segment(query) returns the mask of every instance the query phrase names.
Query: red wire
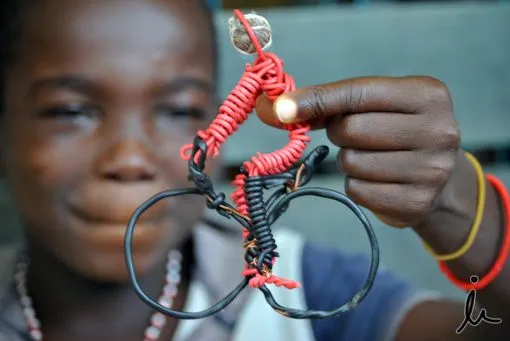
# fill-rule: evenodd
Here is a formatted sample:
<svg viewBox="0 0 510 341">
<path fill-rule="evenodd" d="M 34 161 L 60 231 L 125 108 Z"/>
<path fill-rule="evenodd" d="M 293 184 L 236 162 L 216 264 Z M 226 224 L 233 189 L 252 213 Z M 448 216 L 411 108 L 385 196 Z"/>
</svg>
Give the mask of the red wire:
<svg viewBox="0 0 510 341">
<path fill-rule="evenodd" d="M 486 174 L 487 179 L 499 194 L 501 198 L 504 211 L 505 227 L 505 232 L 504 239 L 497 258 L 491 268 L 485 276 L 479 279 L 479 281 L 475 283 L 461 281 L 460 279 L 456 278 L 452 271 L 447 267 L 446 262 L 440 260 L 439 265 L 440 269 L 450 281 L 458 287 L 466 291 L 475 290 L 481 290 L 488 286 L 501 272 L 507 261 L 510 247 L 510 196 L 504 184 L 494 176 L 490 174 Z"/>
<path fill-rule="evenodd" d="M 245 71 L 238 83 L 219 108 L 219 113 L 207 129 L 198 131 L 197 135 L 206 141 L 208 148 L 208 156 L 216 157 L 219 153 L 221 145 L 229 138 L 248 117 L 255 107 L 257 98 L 264 93 L 272 102 L 282 94 L 295 89 L 294 79 L 283 71 L 283 61 L 274 54 L 264 52 L 254 32 L 241 11 L 233 10 L 236 16 L 244 26 L 257 52 L 258 56 L 252 65 L 247 64 Z M 298 162 L 311 139 L 307 134 L 310 130 L 310 126 L 304 123 L 280 125 L 282 129 L 289 131 L 289 141 L 284 148 L 266 154 L 258 153 L 249 160 L 244 162 L 243 166 L 247 171 L 249 176 L 277 174 L 286 171 Z M 250 286 L 256 288 L 266 284 L 273 284 L 291 289 L 299 287 L 299 283 L 270 274 L 271 275 L 261 275 L 251 264 L 246 264 L 243 276 L 254 276 L 250 280 Z M 248 216 L 245 193 L 245 183 L 247 176 L 243 174 L 238 174 L 233 182 L 235 189 L 231 196 L 239 213 Z M 187 144 L 181 150 L 181 158 L 188 161 L 193 144 Z M 243 239 L 248 238 L 249 234 L 247 229 L 243 226 Z"/>
</svg>

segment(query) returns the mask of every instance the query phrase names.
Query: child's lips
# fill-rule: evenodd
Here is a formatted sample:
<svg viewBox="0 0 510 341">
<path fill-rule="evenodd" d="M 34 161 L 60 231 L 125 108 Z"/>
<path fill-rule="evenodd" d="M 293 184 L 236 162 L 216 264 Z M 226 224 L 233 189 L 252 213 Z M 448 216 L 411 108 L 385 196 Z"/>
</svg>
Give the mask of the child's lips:
<svg viewBox="0 0 510 341">
<path fill-rule="evenodd" d="M 123 250 L 127 227 L 129 220 L 129 216 L 98 215 L 96 211 L 94 215 L 78 210 L 74 210 L 71 219 L 75 222 L 73 231 L 83 243 L 90 245 L 99 250 Z M 170 232 L 175 225 L 175 220 L 171 213 L 158 210 L 160 211 L 147 212 L 147 215 L 143 214 L 137 222 L 132 236 L 133 248 L 139 251 L 150 251 L 160 243 L 167 238 Z"/>
<path fill-rule="evenodd" d="M 113 187 L 102 189 L 91 186 L 80 194 L 71 198 L 70 208 L 73 214 L 83 220 L 101 225 L 127 224 L 135 210 L 144 202 L 154 195 L 159 192 L 154 186 L 136 186 L 126 185 L 124 186 Z M 141 223 L 156 223 L 169 216 L 174 206 L 173 200 L 162 200 L 145 211 L 137 220 Z"/>
<path fill-rule="evenodd" d="M 87 211 L 86 209 L 72 208 L 73 214 L 82 220 L 92 223 L 92 225 L 102 226 L 115 225 L 127 225 L 136 207 L 131 210 L 124 207 L 124 208 L 115 209 L 108 212 L 107 210 L 98 212 L 99 211 Z M 154 206 L 154 208 L 146 211 L 138 218 L 137 222 L 140 224 L 156 224 L 162 220 L 165 216 L 169 216 L 168 208 L 165 210 L 163 206 Z"/>
<path fill-rule="evenodd" d="M 89 223 L 91 222 L 82 222 L 78 225 L 85 228 L 79 228 L 73 231 L 85 245 L 88 245 L 97 251 L 105 251 L 110 252 L 115 250 L 120 251 L 124 250 L 124 246 L 126 229 L 126 224 L 115 224 L 100 222 Z M 170 219 L 164 224 L 156 224 L 144 222 L 137 225 L 132 236 L 132 245 L 135 251 L 151 252 L 155 248 L 163 241 L 167 239 L 168 231 L 172 229 L 174 222 Z"/>
</svg>

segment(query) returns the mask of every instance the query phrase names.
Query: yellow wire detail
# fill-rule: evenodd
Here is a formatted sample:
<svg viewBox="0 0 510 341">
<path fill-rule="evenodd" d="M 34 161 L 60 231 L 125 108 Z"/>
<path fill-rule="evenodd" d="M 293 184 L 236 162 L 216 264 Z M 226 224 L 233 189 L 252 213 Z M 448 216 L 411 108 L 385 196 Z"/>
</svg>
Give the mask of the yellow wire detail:
<svg viewBox="0 0 510 341">
<path fill-rule="evenodd" d="M 449 261 L 462 257 L 472 246 L 478 233 L 482 220 L 484 214 L 486 193 L 484 172 L 479 162 L 472 154 L 465 152 L 465 156 L 475 169 L 478 182 L 478 194 L 477 207 L 472 227 L 465 243 L 460 249 L 450 254 L 440 255 L 434 252 L 431 247 L 424 242 L 424 246 L 428 253 L 429 253 L 439 261 Z"/>
</svg>

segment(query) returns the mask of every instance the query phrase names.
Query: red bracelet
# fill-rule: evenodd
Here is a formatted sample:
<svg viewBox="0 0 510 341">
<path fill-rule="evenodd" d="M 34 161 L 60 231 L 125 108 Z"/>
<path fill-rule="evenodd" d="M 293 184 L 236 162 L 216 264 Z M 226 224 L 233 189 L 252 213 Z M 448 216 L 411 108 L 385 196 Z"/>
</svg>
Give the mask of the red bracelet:
<svg viewBox="0 0 510 341">
<path fill-rule="evenodd" d="M 505 227 L 505 231 L 504 240 L 497 258 L 493 265 L 486 275 L 478 280 L 477 282 L 465 282 L 458 279 L 447 266 L 445 261 L 439 261 L 439 268 L 451 282 L 460 288 L 467 291 L 474 290 L 479 290 L 483 289 L 491 283 L 500 273 L 505 265 L 508 255 L 510 247 L 510 196 L 505 186 L 501 181 L 491 174 L 487 174 L 486 177 L 489 182 L 499 194 L 501 198 L 504 211 Z"/>
</svg>

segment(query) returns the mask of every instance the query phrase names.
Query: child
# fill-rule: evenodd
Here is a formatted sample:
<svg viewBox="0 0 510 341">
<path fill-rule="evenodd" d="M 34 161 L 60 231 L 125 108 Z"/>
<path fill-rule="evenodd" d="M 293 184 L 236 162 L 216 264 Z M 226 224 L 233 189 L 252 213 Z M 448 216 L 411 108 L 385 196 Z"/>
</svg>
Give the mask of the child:
<svg viewBox="0 0 510 341">
<path fill-rule="evenodd" d="M 8 186 L 21 215 L 26 241 L 24 248 L 6 248 L 1 252 L 0 305 L 0 340 L 74 340 L 215 340 L 336 340 L 363 341 L 478 340 L 479 332 L 492 340 L 507 339 L 509 312 L 508 265 L 490 286 L 478 295 L 490 313 L 504 319 L 500 326 L 481 324 L 458 335 L 454 332 L 463 319 L 463 305 L 442 300 L 438 295 L 412 286 L 389 273 L 381 271 L 368 297 L 353 311 L 339 318 L 311 321 L 286 319 L 269 308 L 257 290 L 247 290 L 229 308 L 210 319 L 181 321 L 157 315 L 139 300 L 130 286 L 123 256 L 123 240 L 127 221 L 136 207 L 150 196 L 167 188 L 188 187 L 186 163 L 179 158 L 179 147 L 190 142 L 198 129 L 204 129 L 215 114 L 216 55 L 211 14 L 200 0 L 104 0 L 95 2 L 76 0 L 4 1 L 2 28 L 2 167 Z M 274 113 L 266 99 L 259 101 L 258 113 L 268 124 L 276 114 L 284 121 L 312 119 L 317 129 L 324 128 L 330 139 L 343 148 L 339 156 L 348 178 L 347 193 L 394 227 L 411 226 L 436 252 L 451 252 L 463 244 L 474 220 L 478 191 L 475 170 L 458 149 L 459 139 L 448 92 L 441 82 L 425 77 L 393 78 L 357 78 L 299 90 L 276 101 Z M 135 265 L 145 292 L 177 310 L 198 311 L 229 292 L 240 279 L 243 266 L 240 235 L 220 232 L 202 221 L 204 200 L 197 196 L 164 201 L 144 214 L 134 235 Z M 363 257 L 351 257 L 313 246 L 288 231 L 276 235 L 282 256 L 275 265 L 276 274 L 301 281 L 303 289 L 275 291 L 285 305 L 311 309 L 331 309 L 345 302 L 364 282 L 369 263 Z M 486 272 L 498 252 L 500 236 L 504 223 L 495 191 L 487 184 L 485 209 L 479 234 L 470 252 L 448 265 L 461 279 Z M 215 162 L 208 163 L 210 174 Z"/>
</svg>

